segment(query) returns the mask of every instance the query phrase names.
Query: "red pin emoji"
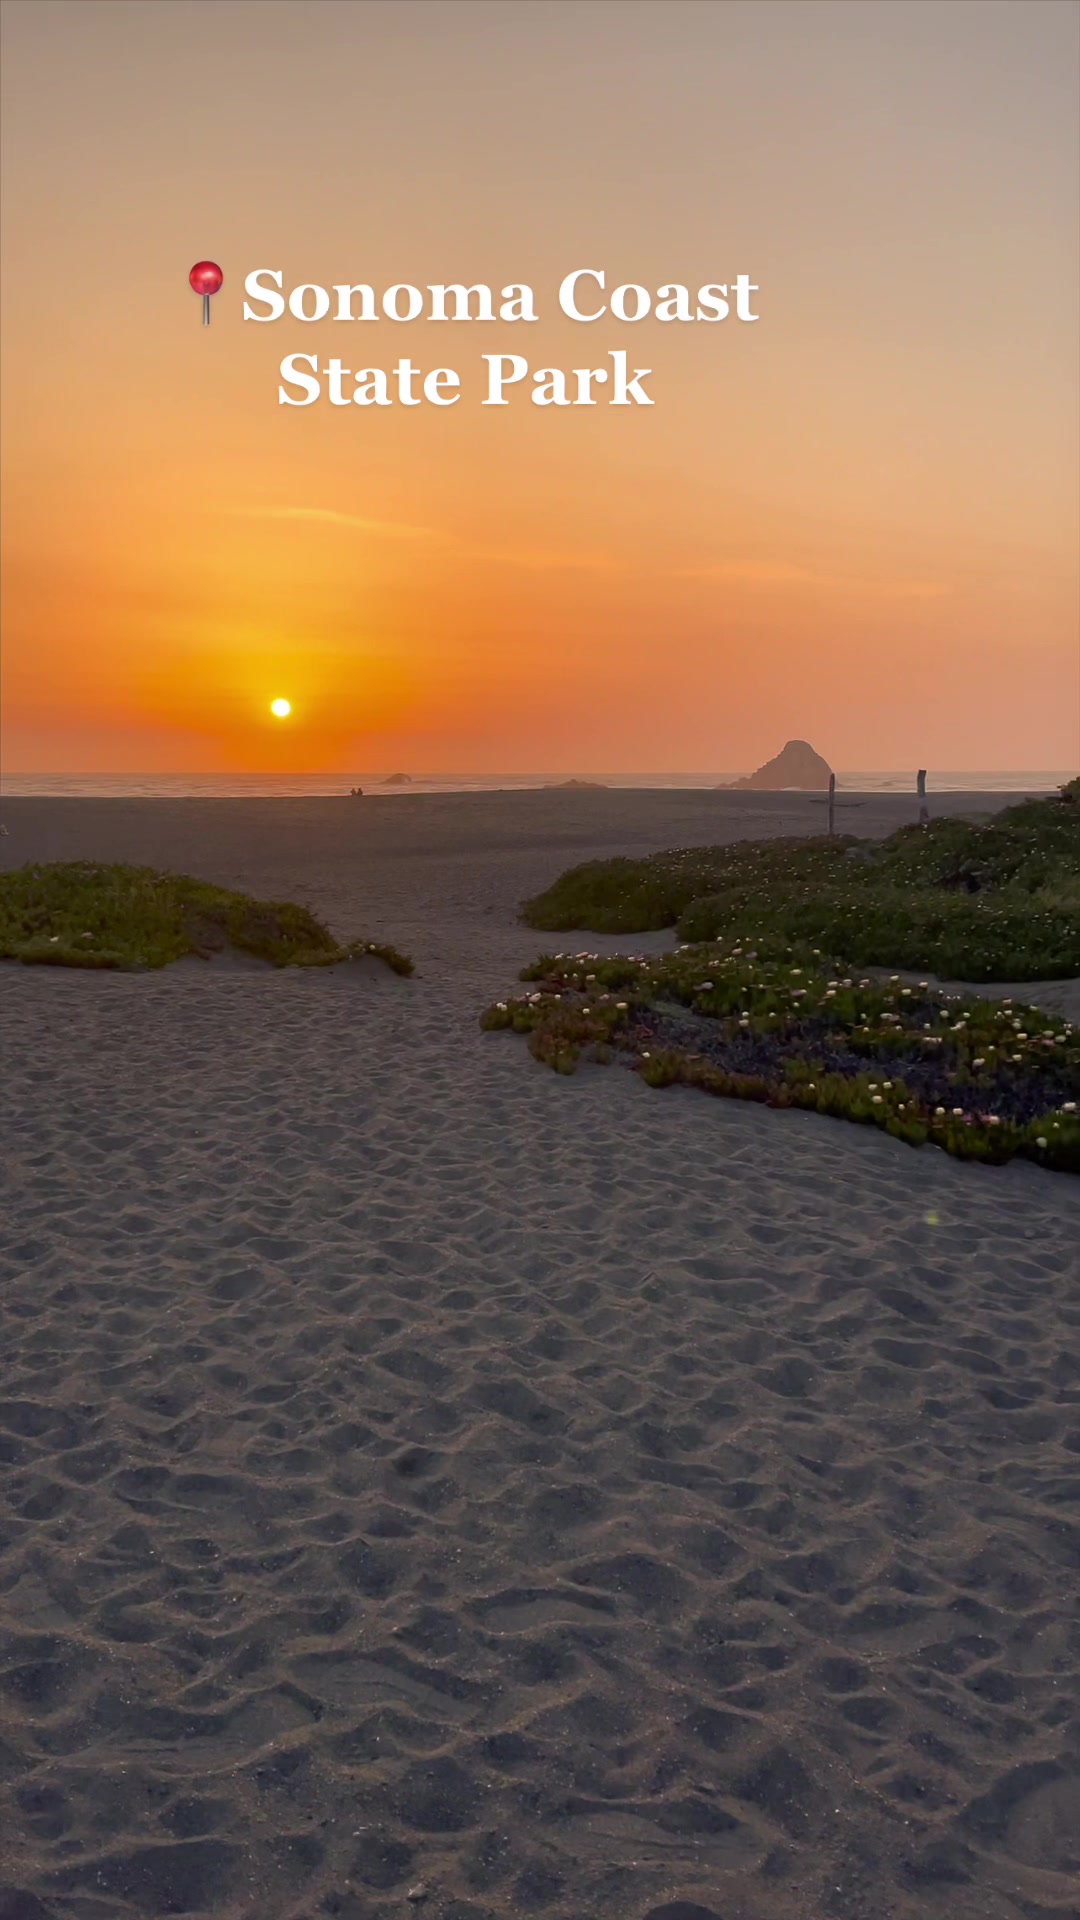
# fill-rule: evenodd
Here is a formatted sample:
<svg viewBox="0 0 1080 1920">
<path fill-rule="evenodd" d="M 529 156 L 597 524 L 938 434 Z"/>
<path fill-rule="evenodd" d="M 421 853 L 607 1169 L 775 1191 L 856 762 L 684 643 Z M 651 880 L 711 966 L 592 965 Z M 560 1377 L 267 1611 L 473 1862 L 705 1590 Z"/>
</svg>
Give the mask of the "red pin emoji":
<svg viewBox="0 0 1080 1920">
<path fill-rule="evenodd" d="M 203 296 L 203 324 L 210 325 L 210 297 L 220 289 L 224 278 L 222 268 L 212 261 L 199 261 L 189 272 L 189 282 L 192 289 Z"/>
</svg>

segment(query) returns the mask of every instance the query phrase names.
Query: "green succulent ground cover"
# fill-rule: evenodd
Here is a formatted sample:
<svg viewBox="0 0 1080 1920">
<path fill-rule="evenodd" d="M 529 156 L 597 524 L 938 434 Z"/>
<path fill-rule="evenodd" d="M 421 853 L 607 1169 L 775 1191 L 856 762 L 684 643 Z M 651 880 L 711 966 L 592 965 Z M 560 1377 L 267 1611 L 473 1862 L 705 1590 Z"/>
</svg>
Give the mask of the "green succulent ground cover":
<svg viewBox="0 0 1080 1920">
<path fill-rule="evenodd" d="M 536 929 L 631 933 L 674 926 L 682 941 L 699 942 L 748 931 L 796 950 L 819 948 L 854 966 L 900 966 L 971 981 L 1067 978 L 1080 974 L 1080 779 L 1052 797 L 1020 803 L 979 824 L 955 818 L 905 827 L 882 842 L 860 841 L 847 836 L 768 840 L 585 863 L 564 873 L 549 889 L 525 903 L 524 919 Z"/>
<path fill-rule="evenodd" d="M 533 1057 L 563 1073 L 573 1072 L 580 1059 L 625 1061 L 651 1086 L 683 1085 L 779 1107 L 796 1107 L 876 1126 L 913 1146 L 931 1142 L 962 1158 L 1000 1163 L 1020 1154 L 1053 1168 L 1080 1173 L 1080 1035 L 1070 1023 L 1020 1004 L 944 994 L 928 986 L 833 971 L 820 954 L 801 962 L 789 954 L 734 941 L 686 947 L 661 957 L 546 955 L 523 973 L 532 990 L 489 1007 L 480 1022 L 485 1029 L 527 1033 Z"/>
<path fill-rule="evenodd" d="M 901 968 L 972 981 L 1068 978 L 1080 975 L 1080 780 L 1055 796 L 1019 804 L 978 825 L 956 819 L 903 829 L 880 844 L 841 838 L 784 839 L 589 863 L 565 874 L 524 908 L 527 923 L 542 929 L 577 927 L 624 934 L 676 925 L 684 944 L 662 957 L 547 954 L 522 975 L 534 990 L 488 1008 L 482 1026 L 527 1033 L 533 1056 L 562 1072 L 572 1072 L 581 1058 L 624 1061 L 652 1086 L 679 1084 L 781 1107 L 797 1107 L 876 1126 L 915 1146 L 929 1141 L 962 1158 L 1001 1162 L 1021 1154 L 1049 1167 L 1080 1173 L 1080 1036 L 1069 1022 L 1010 1001 L 946 994 L 924 982 L 903 982 Z M 874 966 L 897 969 L 888 981 L 866 976 Z"/>
<path fill-rule="evenodd" d="M 143 867 L 82 862 L 30 865 L 0 876 L 0 959 L 81 968 L 140 970 L 161 968 L 187 955 L 206 957 L 231 948 L 281 966 L 327 966 L 372 954 L 398 973 L 411 974 L 413 962 L 387 944 L 360 940 L 343 945 L 306 909 L 291 903 L 265 902 L 187 877 Z"/>
</svg>

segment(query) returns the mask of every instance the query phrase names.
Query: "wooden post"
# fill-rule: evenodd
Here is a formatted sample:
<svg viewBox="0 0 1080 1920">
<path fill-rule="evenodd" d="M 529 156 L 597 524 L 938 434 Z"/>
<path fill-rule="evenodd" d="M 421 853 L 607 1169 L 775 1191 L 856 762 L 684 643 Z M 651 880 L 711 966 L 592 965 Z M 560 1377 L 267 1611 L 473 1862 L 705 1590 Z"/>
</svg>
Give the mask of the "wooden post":
<svg viewBox="0 0 1080 1920">
<path fill-rule="evenodd" d="M 836 776 L 830 772 L 828 795 L 828 832 L 831 837 L 834 832 Z"/>
<path fill-rule="evenodd" d="M 925 803 L 926 795 L 926 783 L 927 773 L 925 769 L 920 769 L 917 774 L 917 792 L 920 802 L 919 825 L 927 826 L 929 819 L 929 813 Z"/>
</svg>

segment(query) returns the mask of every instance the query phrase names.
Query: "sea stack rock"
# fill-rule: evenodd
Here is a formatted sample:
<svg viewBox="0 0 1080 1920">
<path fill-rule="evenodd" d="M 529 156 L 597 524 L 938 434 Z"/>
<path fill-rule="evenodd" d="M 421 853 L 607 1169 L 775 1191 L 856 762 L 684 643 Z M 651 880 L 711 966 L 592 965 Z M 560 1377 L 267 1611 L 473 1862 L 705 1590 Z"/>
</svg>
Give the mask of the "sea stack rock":
<svg viewBox="0 0 1080 1920">
<path fill-rule="evenodd" d="M 397 772 L 385 778 L 383 785 L 400 786 L 412 784 L 412 777 L 404 772 Z"/>
<path fill-rule="evenodd" d="M 790 740 L 781 752 L 751 775 L 732 783 L 732 788 L 766 791 L 791 790 L 815 791 L 828 789 L 832 771 L 826 761 L 804 740 Z"/>
</svg>

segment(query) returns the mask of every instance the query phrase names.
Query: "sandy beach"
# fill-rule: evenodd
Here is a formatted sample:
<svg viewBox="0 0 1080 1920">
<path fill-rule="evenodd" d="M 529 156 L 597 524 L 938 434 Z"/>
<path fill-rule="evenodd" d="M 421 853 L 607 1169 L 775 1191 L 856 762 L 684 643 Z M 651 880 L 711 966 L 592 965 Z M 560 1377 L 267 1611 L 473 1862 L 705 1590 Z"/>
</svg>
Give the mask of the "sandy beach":
<svg viewBox="0 0 1080 1920">
<path fill-rule="evenodd" d="M 412 981 L 374 967 L 311 973 L 192 961 L 141 977 L 0 966 L 6 1120 L 0 1314 L 0 1920 L 113 1920 L 169 1914 L 267 1920 L 1048 1920 L 1080 1911 L 1080 1289 L 1080 1183 L 1020 1161 L 992 1170 L 834 1121 L 649 1088 L 616 1067 L 559 1079 L 477 1018 L 544 947 L 663 949 L 671 936 L 538 936 L 516 920 L 518 901 L 586 858 L 824 827 L 822 802 L 791 794 L 582 791 L 285 801 L 6 800 L 0 862 L 93 858 L 154 864 L 311 907 L 338 933 L 391 940 L 417 962 Z M 914 796 L 840 796 L 838 827 L 878 835 L 915 816 Z M 1018 796 L 951 794 L 933 809 L 985 814 Z M 1076 983 L 1017 991 L 1078 1015 Z"/>
</svg>

